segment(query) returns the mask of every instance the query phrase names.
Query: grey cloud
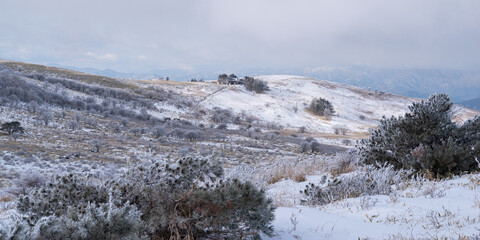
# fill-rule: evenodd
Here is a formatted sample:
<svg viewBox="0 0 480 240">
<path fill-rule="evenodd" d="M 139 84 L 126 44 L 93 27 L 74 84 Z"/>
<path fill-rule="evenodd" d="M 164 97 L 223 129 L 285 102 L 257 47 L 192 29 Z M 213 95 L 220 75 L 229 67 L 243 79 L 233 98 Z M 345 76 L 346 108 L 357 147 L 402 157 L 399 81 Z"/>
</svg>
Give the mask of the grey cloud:
<svg viewBox="0 0 480 240">
<path fill-rule="evenodd" d="M 120 71 L 132 71 L 136 72 L 168 68 L 191 69 L 198 71 L 258 67 L 291 68 L 314 67 L 327 65 L 368 64 L 383 66 L 476 68 L 480 67 L 480 48 L 478 44 L 480 40 L 480 2 L 475 0 L 456 1 L 438 0 L 415 1 L 411 0 L 395 1 L 372 0 L 304 1 L 271 0 L 257 1 L 250 0 L 236 1 L 207 0 L 203 1 L 91 1 L 21 1 L 2 1 L 0 12 L 0 57 L 43 63 L 53 63 L 83 67 L 111 68 Z"/>
</svg>

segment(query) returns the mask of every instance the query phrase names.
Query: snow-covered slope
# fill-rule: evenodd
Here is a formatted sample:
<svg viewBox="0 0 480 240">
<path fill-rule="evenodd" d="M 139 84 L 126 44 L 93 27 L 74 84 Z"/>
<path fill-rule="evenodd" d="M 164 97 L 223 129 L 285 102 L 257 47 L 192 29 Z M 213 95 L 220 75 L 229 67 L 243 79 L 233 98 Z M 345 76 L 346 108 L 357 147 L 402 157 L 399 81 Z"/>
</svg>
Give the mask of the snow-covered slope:
<svg viewBox="0 0 480 240">
<path fill-rule="evenodd" d="M 229 86 L 207 97 L 201 104 L 207 108 L 217 107 L 230 108 L 239 113 L 244 111 L 260 120 L 279 124 L 287 128 L 298 128 L 304 126 L 312 132 L 333 134 L 335 128 L 344 127 L 348 129 L 350 133 L 366 133 L 368 128 L 375 127 L 383 116 L 396 116 L 403 115 L 408 109 L 408 105 L 420 99 L 406 97 L 380 92 L 370 91 L 357 87 L 310 78 L 284 75 L 273 75 L 256 77 L 267 82 L 270 90 L 261 94 L 248 91 L 242 86 Z M 306 111 L 312 99 L 318 97 L 325 98 L 332 103 L 336 112 L 331 119 L 316 116 Z M 460 109 L 459 113 L 461 122 L 479 113 L 468 109 Z"/>
</svg>

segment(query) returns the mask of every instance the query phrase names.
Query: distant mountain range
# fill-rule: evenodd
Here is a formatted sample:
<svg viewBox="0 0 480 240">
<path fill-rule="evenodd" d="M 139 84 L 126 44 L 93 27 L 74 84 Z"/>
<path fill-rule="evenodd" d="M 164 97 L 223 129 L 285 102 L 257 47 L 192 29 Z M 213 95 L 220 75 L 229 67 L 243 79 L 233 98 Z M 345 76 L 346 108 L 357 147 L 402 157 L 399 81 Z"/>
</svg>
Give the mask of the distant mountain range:
<svg viewBox="0 0 480 240">
<path fill-rule="evenodd" d="M 467 101 L 461 102 L 459 104 L 464 106 L 470 108 L 478 110 L 480 110 L 480 97 L 473 99 Z"/>
<path fill-rule="evenodd" d="M 335 67 L 331 68 L 320 68 L 307 70 L 305 74 L 321 79 L 344 83 L 351 85 L 368 88 L 402 95 L 412 97 L 427 98 L 432 94 L 437 92 L 446 93 L 456 102 L 466 101 L 475 98 L 480 97 L 480 71 L 456 70 L 426 69 L 413 69 L 409 68 L 403 69 L 389 69 L 370 67 Z"/>
<path fill-rule="evenodd" d="M 81 72 L 89 73 L 97 75 L 105 76 L 109 77 L 127 79 L 149 79 L 162 78 L 162 76 L 158 74 L 152 73 L 128 73 L 118 72 L 114 70 L 110 69 L 102 69 L 104 70 L 93 68 L 83 68 L 67 66 L 60 65 L 56 64 L 52 64 L 51 66 L 69 69 Z"/>
<path fill-rule="evenodd" d="M 480 71 L 462 70 L 429 69 L 407 68 L 382 68 L 367 66 L 342 66 L 338 67 L 331 67 L 284 69 L 265 68 L 243 69 L 236 71 L 220 71 L 198 72 L 173 69 L 153 71 L 146 73 L 122 73 L 109 69 L 101 70 L 93 68 L 85 68 L 65 67 L 70 69 L 85 72 L 112 77 L 128 79 L 147 79 L 164 78 L 169 76 L 171 80 L 180 81 L 187 81 L 192 78 L 201 79 L 216 79 L 219 74 L 224 73 L 234 73 L 238 76 L 248 75 L 253 76 L 279 74 L 305 76 L 347 84 L 373 90 L 388 92 L 410 97 L 427 98 L 432 94 L 437 92 L 442 93 L 447 93 L 454 102 L 461 104 L 466 103 L 470 108 L 479 107 L 477 103 L 480 96 Z"/>
</svg>

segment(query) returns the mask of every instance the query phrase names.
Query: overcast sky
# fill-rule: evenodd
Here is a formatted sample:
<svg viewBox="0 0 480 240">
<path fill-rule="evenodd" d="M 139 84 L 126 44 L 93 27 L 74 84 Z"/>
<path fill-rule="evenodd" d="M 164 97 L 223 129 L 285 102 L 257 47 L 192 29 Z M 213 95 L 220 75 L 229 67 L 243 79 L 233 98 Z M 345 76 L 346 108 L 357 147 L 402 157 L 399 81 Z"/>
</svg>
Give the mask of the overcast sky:
<svg viewBox="0 0 480 240">
<path fill-rule="evenodd" d="M 97 0 L 58 1 L 44 0 L 0 0 L 0 58 L 47 64 L 56 64 L 79 67 L 109 68 L 122 72 L 140 72 L 165 69 L 182 69 L 194 71 L 214 71 L 223 69 L 258 68 L 263 67 L 283 69 L 359 64 L 384 67 L 459 68 L 476 69 L 480 67 L 480 0 L 342 0 L 320 1 L 245 0 L 233 1 L 223 0 L 213 1 L 151 0 L 147 1 Z"/>
</svg>

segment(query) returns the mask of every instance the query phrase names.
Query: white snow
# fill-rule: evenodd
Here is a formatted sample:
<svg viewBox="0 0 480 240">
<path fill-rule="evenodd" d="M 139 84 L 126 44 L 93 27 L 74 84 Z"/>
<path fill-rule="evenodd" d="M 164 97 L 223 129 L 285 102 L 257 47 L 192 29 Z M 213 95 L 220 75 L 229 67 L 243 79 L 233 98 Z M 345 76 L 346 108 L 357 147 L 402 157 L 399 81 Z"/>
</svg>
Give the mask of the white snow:
<svg viewBox="0 0 480 240">
<path fill-rule="evenodd" d="M 229 108 L 238 113 L 244 111 L 263 121 L 277 123 L 289 128 L 296 128 L 304 126 L 315 132 L 333 133 L 333 127 L 343 126 L 354 132 L 366 132 L 369 126 L 375 126 L 382 116 L 400 115 L 408 110 L 407 106 L 417 99 L 387 94 L 375 97 L 374 92 L 369 92 L 360 88 L 304 77 L 275 75 L 256 77 L 267 82 L 270 90 L 261 94 L 248 91 L 242 86 L 231 86 L 227 89 L 210 96 L 201 103 L 206 108 L 220 107 Z M 312 99 L 320 96 L 330 101 L 333 105 L 336 113 L 331 120 L 323 119 L 306 112 L 306 108 L 310 103 Z M 361 115 L 366 116 L 365 120 L 360 119 Z M 294 108 L 299 108 L 295 114 Z"/>
<path fill-rule="evenodd" d="M 473 174 L 450 180 L 417 182 L 407 189 L 398 192 L 397 196 L 387 196 L 381 195 L 352 198 L 319 207 L 310 207 L 298 205 L 277 208 L 274 221 L 275 233 L 273 237 L 264 237 L 264 239 L 360 239 L 364 238 L 373 239 L 397 239 L 401 237 L 419 239 L 457 239 L 462 236 L 471 236 L 480 233 L 480 174 Z M 297 199 L 301 197 L 298 192 L 308 183 L 295 183 L 288 179 L 271 186 L 267 193 L 273 197 L 278 197 L 277 193 L 282 192 L 287 195 L 285 198 Z M 307 182 L 318 183 L 318 177 L 309 177 Z M 291 205 L 291 201 L 285 204 Z"/>
</svg>

